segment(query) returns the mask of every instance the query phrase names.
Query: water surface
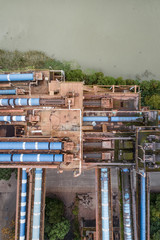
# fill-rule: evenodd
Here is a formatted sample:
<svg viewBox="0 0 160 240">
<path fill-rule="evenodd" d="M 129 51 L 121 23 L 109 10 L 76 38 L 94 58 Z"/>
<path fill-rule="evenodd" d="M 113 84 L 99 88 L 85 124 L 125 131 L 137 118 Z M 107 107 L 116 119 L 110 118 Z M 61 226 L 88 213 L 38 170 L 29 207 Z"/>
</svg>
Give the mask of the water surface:
<svg viewBox="0 0 160 240">
<path fill-rule="evenodd" d="M 159 69 L 160 57 L 160 0 L 96 0 L 7 0 L 0 0 L 0 48 L 11 50 L 40 50 L 45 52 L 51 56 L 55 56 L 57 59 L 78 62 L 84 68 L 90 68 L 98 71 L 102 71 L 106 74 L 116 76 L 122 76 L 126 78 L 130 77 L 135 78 L 137 74 L 140 78 L 155 78 L 160 79 L 160 73 Z"/>
</svg>

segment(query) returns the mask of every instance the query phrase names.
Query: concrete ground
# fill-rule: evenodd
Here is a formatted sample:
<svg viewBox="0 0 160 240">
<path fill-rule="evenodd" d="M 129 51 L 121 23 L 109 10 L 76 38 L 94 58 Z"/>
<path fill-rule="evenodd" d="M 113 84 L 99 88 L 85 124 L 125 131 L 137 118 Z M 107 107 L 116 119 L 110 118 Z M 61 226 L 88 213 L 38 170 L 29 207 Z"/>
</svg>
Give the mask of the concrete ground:
<svg viewBox="0 0 160 240">
<path fill-rule="evenodd" d="M 160 172 L 152 173 L 154 172 L 150 173 L 150 190 L 153 192 L 160 192 Z"/>
<path fill-rule="evenodd" d="M 94 170 L 84 171 L 81 175 L 80 177 L 76 178 L 73 177 L 73 173 L 72 171 L 68 171 L 64 172 L 61 174 L 57 174 L 57 170 L 53 169 L 47 169 L 46 176 L 46 196 L 54 196 L 54 195 L 61 199 L 64 203 L 66 207 L 68 217 L 71 218 L 71 209 L 73 205 L 76 194 L 90 194 L 88 195 L 92 198 L 90 206 L 86 208 L 82 205 L 79 206 L 80 218 L 83 217 L 87 219 L 94 219 L 95 217 L 95 172 Z"/>
<path fill-rule="evenodd" d="M 1 180 L 0 183 L 0 240 L 1 238 L 1 229 L 9 224 L 15 215 L 16 209 L 16 195 L 17 181 L 15 177 L 15 174 L 13 173 L 9 181 Z"/>
</svg>

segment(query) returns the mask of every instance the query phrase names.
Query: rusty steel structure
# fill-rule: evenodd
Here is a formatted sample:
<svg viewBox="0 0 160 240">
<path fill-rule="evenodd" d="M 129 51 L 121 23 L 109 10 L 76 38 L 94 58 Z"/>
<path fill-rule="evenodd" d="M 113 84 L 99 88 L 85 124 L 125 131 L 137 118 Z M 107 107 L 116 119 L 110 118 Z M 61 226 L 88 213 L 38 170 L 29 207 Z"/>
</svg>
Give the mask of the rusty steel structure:
<svg viewBox="0 0 160 240">
<path fill-rule="evenodd" d="M 80 176 L 83 170 L 87 170 L 95 168 L 96 216 L 96 227 L 94 235 L 97 240 L 102 240 L 102 222 L 101 193 L 101 169 L 106 168 L 109 174 L 108 185 L 108 191 L 109 221 L 108 225 L 110 229 L 109 240 L 119 239 L 123 229 L 120 229 L 120 221 L 127 221 L 121 216 L 122 206 L 118 207 L 118 201 L 124 200 L 124 192 L 122 188 L 121 173 L 123 169 L 137 175 L 137 179 L 142 174 L 159 168 L 157 164 L 160 155 L 159 151 L 160 133 L 159 129 L 160 121 L 160 115 L 159 111 L 151 110 L 147 107 L 141 107 L 141 98 L 140 87 L 136 85 L 125 86 L 105 85 L 88 86 L 83 84 L 83 82 L 65 82 L 65 72 L 61 70 L 48 70 L 36 71 L 31 71 L 12 74 L 8 72 L 0 75 L 0 168 L 18 168 L 17 187 L 17 200 L 16 215 L 15 238 L 17 240 L 19 235 L 20 205 L 22 168 L 26 169 L 28 178 L 27 195 L 26 234 L 26 239 L 31 239 L 32 234 L 33 202 L 33 194 L 35 183 L 35 169 L 39 168 L 43 168 L 42 179 L 42 186 L 40 226 L 40 234 L 39 239 L 43 239 L 44 232 L 45 184 L 46 168 L 57 168 L 59 172 L 70 170 L 74 171 L 74 177 Z M 141 193 L 135 189 L 134 176 L 131 176 L 131 185 L 127 188 L 132 189 L 130 203 L 131 201 L 131 213 L 134 225 L 131 230 L 133 239 L 140 239 L 140 229 L 137 227 L 139 223 L 140 215 L 139 205 Z M 147 224 L 149 224 L 149 180 L 147 180 L 146 190 L 147 191 Z M 112 169 L 117 169 L 117 183 L 112 182 Z M 156 150 L 156 155 L 147 151 L 152 144 Z M 144 234 L 149 240 L 149 226 Z M 142 139 L 147 140 L 148 144 L 144 144 Z M 112 197 L 112 188 L 116 196 Z M 139 184 L 137 180 L 137 189 L 140 189 Z"/>
</svg>

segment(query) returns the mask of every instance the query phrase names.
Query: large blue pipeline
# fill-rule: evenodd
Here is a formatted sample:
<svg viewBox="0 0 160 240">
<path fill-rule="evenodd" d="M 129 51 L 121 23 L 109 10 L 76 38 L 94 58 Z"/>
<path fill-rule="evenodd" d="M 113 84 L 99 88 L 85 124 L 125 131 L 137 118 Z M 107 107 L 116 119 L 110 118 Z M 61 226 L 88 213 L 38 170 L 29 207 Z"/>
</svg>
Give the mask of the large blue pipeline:
<svg viewBox="0 0 160 240">
<path fill-rule="evenodd" d="M 18 115 L 20 116 L 0 116 L 0 122 L 5 122 L 20 121 L 26 121 L 26 116 Z"/>
<path fill-rule="evenodd" d="M 24 73 L 22 74 L 0 74 L 0 82 L 4 82 L 8 81 L 6 82 L 10 81 L 8 82 L 13 81 L 32 81 L 34 80 L 34 76 L 33 73 Z"/>
<path fill-rule="evenodd" d="M 142 117 L 129 117 L 125 116 L 127 117 L 111 117 L 111 122 L 129 122 L 134 121 L 141 120 L 144 118 Z M 108 122 L 109 118 L 104 116 L 93 116 L 95 117 L 91 116 L 87 116 L 89 117 L 83 117 L 83 122 L 95 122 L 93 121 L 98 122 Z"/>
<path fill-rule="evenodd" d="M 40 98 L 14 98 L 16 99 L 10 98 L 11 99 L 7 98 L 3 98 L 5 99 L 0 99 L 0 106 L 13 106 L 11 107 L 18 106 L 39 106 L 40 104 Z"/>
<path fill-rule="evenodd" d="M 141 193 L 140 208 L 140 240 L 146 240 L 146 191 L 145 193 L 146 187 L 145 180 L 145 176 L 143 176 L 145 175 L 141 176 L 141 187 L 140 189 Z"/>
<path fill-rule="evenodd" d="M 110 239 L 109 228 L 109 203 L 108 184 L 108 169 L 106 168 L 102 168 L 101 171 L 101 194 L 102 210 L 102 240 L 108 240 Z"/>
<path fill-rule="evenodd" d="M 37 168 L 35 171 L 35 181 L 34 198 L 34 202 L 33 213 L 33 217 L 32 234 L 32 240 L 36 240 L 40 239 L 40 224 L 41 208 L 41 199 L 42 183 L 42 170 L 41 168 Z"/>
<path fill-rule="evenodd" d="M 6 90 L 0 90 L 0 95 L 16 95 L 16 89 L 8 89 Z"/>
<path fill-rule="evenodd" d="M 63 162 L 63 154 L 0 154 L 0 162 L 12 162 L 16 163 L 23 162 L 27 163 L 36 162 L 42 162 L 40 163 L 49 162 Z"/>
<path fill-rule="evenodd" d="M 27 175 L 26 170 L 24 167 L 22 170 L 22 176 L 21 193 L 21 198 L 20 215 L 20 227 L 19 240 L 25 240 L 25 236 L 26 220 L 26 209 L 27 195 L 26 197 L 27 193 Z"/>
<path fill-rule="evenodd" d="M 0 142 L 0 150 L 61 150 L 62 148 L 62 143 L 60 142 Z"/>
</svg>

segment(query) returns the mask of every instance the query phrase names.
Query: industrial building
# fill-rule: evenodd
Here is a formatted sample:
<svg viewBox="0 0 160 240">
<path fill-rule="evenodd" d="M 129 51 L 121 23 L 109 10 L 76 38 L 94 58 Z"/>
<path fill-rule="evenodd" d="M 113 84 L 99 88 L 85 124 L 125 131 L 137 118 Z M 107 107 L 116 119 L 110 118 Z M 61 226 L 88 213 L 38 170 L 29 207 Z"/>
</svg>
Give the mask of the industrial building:
<svg viewBox="0 0 160 240">
<path fill-rule="evenodd" d="M 73 170 L 74 177 L 80 176 L 82 172 L 95 167 L 96 214 L 95 218 L 96 226 L 92 231 L 89 239 L 104 240 L 116 240 L 120 239 L 129 240 L 145 240 L 149 239 L 149 179 L 147 173 L 151 171 L 159 171 L 160 165 L 160 131 L 159 127 L 160 113 L 141 106 L 140 86 L 87 86 L 82 82 L 66 82 L 64 70 L 27 71 L 25 72 L 0 74 L 0 168 L 18 168 L 15 238 L 20 240 L 29 239 L 44 239 L 45 177 L 47 168 L 55 168 L 61 173 L 68 170 Z M 116 170 L 118 191 L 113 191 L 112 172 Z"/>
</svg>

